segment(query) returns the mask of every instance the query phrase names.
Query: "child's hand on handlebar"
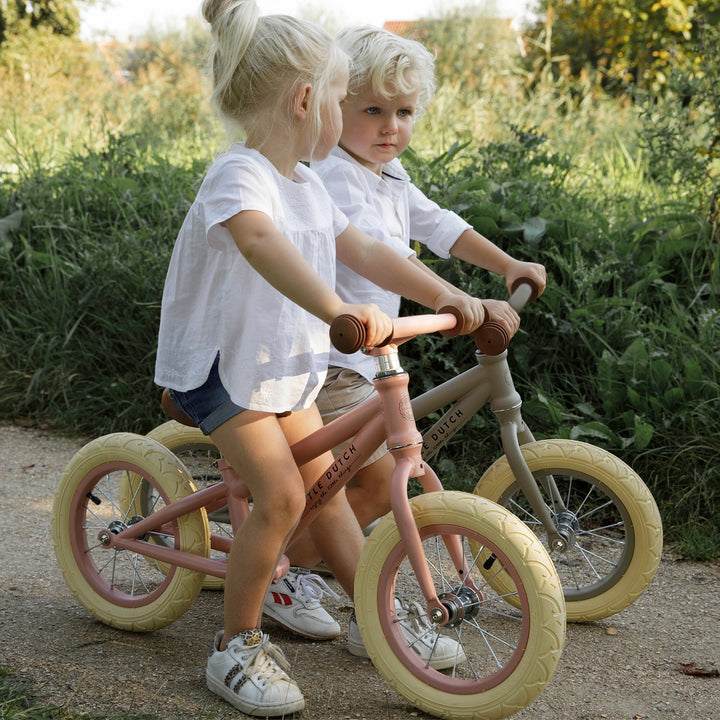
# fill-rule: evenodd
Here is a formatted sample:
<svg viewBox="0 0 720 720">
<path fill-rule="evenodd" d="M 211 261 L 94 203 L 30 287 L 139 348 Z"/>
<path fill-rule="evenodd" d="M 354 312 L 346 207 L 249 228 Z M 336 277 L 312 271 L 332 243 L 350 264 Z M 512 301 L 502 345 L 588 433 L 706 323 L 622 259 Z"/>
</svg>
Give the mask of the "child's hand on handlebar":
<svg viewBox="0 0 720 720">
<path fill-rule="evenodd" d="M 513 260 L 509 267 L 505 277 L 508 291 L 512 293 L 512 287 L 517 278 L 528 278 L 534 282 L 537 287 L 537 296 L 541 295 L 545 288 L 547 283 L 546 271 L 543 265 L 535 263 Z"/>
<path fill-rule="evenodd" d="M 508 302 L 491 299 L 486 299 L 482 301 L 487 313 L 487 320 L 495 322 L 499 324 L 505 329 L 508 334 L 508 338 L 512 338 L 517 331 L 520 325 L 520 318 L 517 312 L 512 308 Z"/>
<path fill-rule="evenodd" d="M 343 303 L 338 314 L 338 315 L 347 314 L 355 317 L 362 322 L 365 328 L 365 344 L 369 347 L 374 347 L 380 345 L 392 335 L 393 331 L 393 327 L 391 319 L 387 314 L 380 310 L 378 306 L 373 303 L 361 304 Z"/>
<path fill-rule="evenodd" d="M 463 315 L 463 323 L 459 334 L 469 334 L 475 331 L 486 319 L 486 312 L 484 306 L 484 302 L 465 293 L 460 291 L 452 292 L 449 291 L 440 295 L 437 300 L 434 308 L 437 313 L 444 308 L 451 307 L 456 308 Z"/>
</svg>

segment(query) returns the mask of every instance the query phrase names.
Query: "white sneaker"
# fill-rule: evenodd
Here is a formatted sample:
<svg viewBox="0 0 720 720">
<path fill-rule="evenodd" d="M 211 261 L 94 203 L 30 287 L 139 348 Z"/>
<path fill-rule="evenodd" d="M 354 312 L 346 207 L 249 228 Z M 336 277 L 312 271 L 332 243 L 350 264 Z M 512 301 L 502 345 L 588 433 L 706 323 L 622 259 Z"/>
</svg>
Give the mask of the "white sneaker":
<svg viewBox="0 0 720 720">
<path fill-rule="evenodd" d="M 342 633 L 339 624 L 324 610 L 319 601 L 326 594 L 339 601 L 339 597 L 320 576 L 306 569 L 294 567 L 284 576 L 272 582 L 263 607 L 263 615 L 270 618 L 283 627 L 299 635 L 314 639 L 333 639 Z"/>
<path fill-rule="evenodd" d="M 218 649 L 224 631 L 217 632 L 209 654 L 206 672 L 206 681 L 209 689 L 248 715 L 267 717 L 290 715 L 305 708 L 305 701 L 296 683 L 288 677 L 289 664 L 281 650 L 270 643 L 268 636 L 258 630 L 253 637 L 248 637 L 252 631 L 240 634 L 230 639 L 224 652 Z"/>
<path fill-rule="evenodd" d="M 466 656 L 462 647 L 459 643 L 451 638 L 441 635 L 428 621 L 426 612 L 419 603 L 414 602 L 404 606 L 397 598 L 395 602 L 396 613 L 402 631 L 410 646 L 420 657 L 427 664 L 437 670 L 451 668 L 465 661 Z M 361 636 L 353 613 L 350 620 L 348 635 L 348 649 L 351 654 L 361 657 L 369 657 Z"/>
</svg>

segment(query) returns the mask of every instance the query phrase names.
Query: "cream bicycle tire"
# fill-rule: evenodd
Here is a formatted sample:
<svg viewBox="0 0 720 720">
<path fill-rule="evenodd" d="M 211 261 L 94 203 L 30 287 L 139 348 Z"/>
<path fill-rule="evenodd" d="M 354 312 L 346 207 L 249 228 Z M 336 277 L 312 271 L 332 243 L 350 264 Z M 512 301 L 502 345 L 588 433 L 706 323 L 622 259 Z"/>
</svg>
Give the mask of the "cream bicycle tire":
<svg viewBox="0 0 720 720">
<path fill-rule="evenodd" d="M 209 461 L 220 458 L 220 454 L 212 440 L 199 429 L 184 425 L 174 420 L 170 420 L 152 429 L 146 436 L 159 442 L 172 451 L 184 464 L 193 478 L 194 485 L 200 489 L 210 483 L 221 480 L 220 470 L 216 470 L 209 478 Z M 221 590 L 224 586 L 224 579 L 216 576 L 206 575 L 203 582 L 203 590 Z M 212 517 L 208 517 L 211 531 L 231 538 L 233 533 L 226 523 L 214 523 Z"/>
<path fill-rule="evenodd" d="M 66 583 L 80 603 L 99 620 L 111 626 L 131 631 L 152 631 L 172 623 L 190 607 L 201 590 L 204 574 L 176 566 L 167 566 L 161 569 L 147 558 L 121 549 L 107 549 L 100 540 L 101 533 L 116 530 L 136 521 L 135 506 L 122 508 L 119 500 L 122 486 L 127 484 L 127 473 L 134 473 L 147 479 L 157 491 L 159 500 L 167 504 L 196 491 L 187 471 L 172 453 L 159 443 L 143 436 L 126 433 L 116 433 L 95 439 L 79 450 L 65 469 L 54 498 L 52 521 L 53 542 L 58 563 Z M 179 550 L 207 557 L 209 546 L 209 528 L 204 512 L 196 511 L 177 518 L 170 529 L 163 529 Z"/>
<path fill-rule="evenodd" d="M 521 450 L 531 472 L 538 478 L 552 474 L 564 499 L 581 498 L 584 508 L 577 520 L 576 545 L 565 553 L 550 552 L 563 585 L 568 622 L 587 622 L 606 618 L 628 607 L 647 589 L 656 573 L 662 554 L 662 522 L 654 498 L 640 477 L 623 461 L 603 449 L 578 441 L 556 439 L 532 442 L 522 446 Z M 503 456 L 490 466 L 478 482 L 474 492 L 514 511 L 542 537 L 543 529 L 535 520 L 516 486 L 507 458 Z M 506 576 L 498 576 L 494 581 L 500 591 L 509 589 L 511 585 Z M 597 527 L 600 506 L 606 520 Z"/>
<path fill-rule="evenodd" d="M 459 642 L 468 659 L 441 673 L 420 660 L 394 619 L 394 602 L 413 592 L 421 605 L 425 605 L 416 580 L 407 573 L 408 562 L 393 515 L 386 516 L 371 533 L 362 554 L 355 581 L 355 602 L 358 624 L 366 649 L 380 674 L 397 692 L 422 711 L 450 720 L 495 720 L 511 715 L 529 704 L 551 680 L 563 648 L 565 632 L 564 602 L 560 583 L 546 551 L 525 525 L 505 509 L 483 498 L 460 492 L 438 492 L 412 498 L 411 508 L 424 543 L 438 592 L 446 590 L 444 571 L 446 564 L 438 538 L 445 534 L 455 534 L 467 540 L 478 542 L 491 548 L 514 576 L 518 586 L 522 588 L 521 611 L 511 618 L 504 599 L 491 597 L 493 591 L 486 585 L 482 589 L 488 593 L 468 607 L 477 608 L 477 616 L 461 620 L 456 628 L 439 630 Z M 487 637 L 482 634 L 492 628 L 493 636 L 499 636 L 499 623 L 509 628 L 512 642 L 506 649 L 499 642 L 492 652 L 496 659 L 481 657 Z M 470 572 L 477 582 L 484 579 L 469 561 Z"/>
</svg>

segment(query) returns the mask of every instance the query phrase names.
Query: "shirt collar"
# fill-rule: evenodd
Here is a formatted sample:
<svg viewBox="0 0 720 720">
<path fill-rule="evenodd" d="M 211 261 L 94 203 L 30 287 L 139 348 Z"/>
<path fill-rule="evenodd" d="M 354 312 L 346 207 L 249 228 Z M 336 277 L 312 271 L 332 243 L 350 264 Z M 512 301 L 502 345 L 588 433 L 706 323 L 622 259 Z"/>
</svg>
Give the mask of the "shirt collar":
<svg viewBox="0 0 720 720">
<path fill-rule="evenodd" d="M 382 180 L 391 181 L 410 182 L 410 177 L 403 167 L 399 159 L 395 158 L 391 161 L 383 165 L 381 177 L 364 166 L 342 148 L 336 145 L 332 150 L 330 154 L 335 157 L 350 162 L 362 170 L 369 180 L 373 180 L 375 186 Z"/>
</svg>

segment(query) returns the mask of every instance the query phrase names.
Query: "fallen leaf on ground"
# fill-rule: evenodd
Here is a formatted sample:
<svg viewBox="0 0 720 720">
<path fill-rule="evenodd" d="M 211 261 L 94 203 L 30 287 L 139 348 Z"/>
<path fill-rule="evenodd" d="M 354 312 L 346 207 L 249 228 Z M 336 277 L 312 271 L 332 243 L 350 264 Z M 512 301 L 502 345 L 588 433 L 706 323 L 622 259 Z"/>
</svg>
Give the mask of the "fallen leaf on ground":
<svg viewBox="0 0 720 720">
<path fill-rule="evenodd" d="M 720 677 L 720 670 L 716 669 L 711 669 L 698 667 L 695 663 L 678 663 L 677 667 L 678 671 L 691 676 L 714 677 Z"/>
</svg>

